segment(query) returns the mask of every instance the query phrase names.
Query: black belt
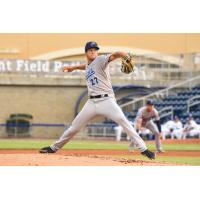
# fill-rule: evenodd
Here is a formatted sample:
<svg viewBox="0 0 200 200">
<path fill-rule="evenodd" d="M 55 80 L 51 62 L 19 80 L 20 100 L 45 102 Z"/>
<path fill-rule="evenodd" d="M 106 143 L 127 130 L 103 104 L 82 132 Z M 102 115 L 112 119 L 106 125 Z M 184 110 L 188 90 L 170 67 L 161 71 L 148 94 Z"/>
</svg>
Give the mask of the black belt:
<svg viewBox="0 0 200 200">
<path fill-rule="evenodd" d="M 94 99 L 99 98 L 108 97 L 108 94 L 103 94 L 103 95 L 89 96 L 89 99 Z"/>
</svg>

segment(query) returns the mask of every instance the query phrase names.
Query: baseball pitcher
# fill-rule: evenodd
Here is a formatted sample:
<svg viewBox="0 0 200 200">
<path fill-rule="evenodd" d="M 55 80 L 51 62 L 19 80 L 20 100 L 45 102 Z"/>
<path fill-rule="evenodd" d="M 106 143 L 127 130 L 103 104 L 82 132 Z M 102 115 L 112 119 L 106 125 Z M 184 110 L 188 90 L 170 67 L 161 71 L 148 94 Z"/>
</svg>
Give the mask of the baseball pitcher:
<svg viewBox="0 0 200 200">
<path fill-rule="evenodd" d="M 66 130 L 64 132 L 60 138 L 50 146 L 42 148 L 39 153 L 54 153 L 60 149 L 93 118 L 97 115 L 101 115 L 111 119 L 121 126 L 125 132 L 129 135 L 132 141 L 134 141 L 135 145 L 141 152 L 141 154 L 151 159 L 155 159 L 155 153 L 148 150 L 144 142 L 129 122 L 116 102 L 115 96 L 112 87 L 108 64 L 117 58 L 121 58 L 122 62 L 122 66 L 121 71 L 128 74 L 128 73 L 132 72 L 134 67 L 133 62 L 133 57 L 131 54 L 123 52 L 117 52 L 107 55 L 98 55 L 99 48 L 96 42 L 88 42 L 85 46 L 85 54 L 87 59 L 87 63 L 77 66 L 67 66 L 63 68 L 63 72 L 70 72 L 74 70 L 85 70 L 85 77 L 87 85 L 88 91 L 88 99 L 86 103 L 82 109 L 73 121 L 70 127 Z"/>
</svg>

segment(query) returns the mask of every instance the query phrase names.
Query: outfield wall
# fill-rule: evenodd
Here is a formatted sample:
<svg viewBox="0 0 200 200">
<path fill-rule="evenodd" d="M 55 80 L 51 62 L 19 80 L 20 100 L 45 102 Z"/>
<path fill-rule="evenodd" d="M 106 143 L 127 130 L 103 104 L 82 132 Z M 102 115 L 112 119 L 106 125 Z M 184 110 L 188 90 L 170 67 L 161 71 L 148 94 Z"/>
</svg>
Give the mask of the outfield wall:
<svg viewBox="0 0 200 200">
<path fill-rule="evenodd" d="M 80 95 L 87 87 L 73 86 L 75 87 L 69 86 L 70 87 L 64 86 L 2 86 L 1 84 L 0 88 L 1 92 L 0 99 L 1 104 L 0 121 L 2 123 L 6 121 L 10 114 L 15 113 L 24 113 L 33 115 L 33 123 L 64 123 L 69 122 L 73 119 L 74 115 L 74 110 L 75 104 L 77 99 Z"/>
</svg>

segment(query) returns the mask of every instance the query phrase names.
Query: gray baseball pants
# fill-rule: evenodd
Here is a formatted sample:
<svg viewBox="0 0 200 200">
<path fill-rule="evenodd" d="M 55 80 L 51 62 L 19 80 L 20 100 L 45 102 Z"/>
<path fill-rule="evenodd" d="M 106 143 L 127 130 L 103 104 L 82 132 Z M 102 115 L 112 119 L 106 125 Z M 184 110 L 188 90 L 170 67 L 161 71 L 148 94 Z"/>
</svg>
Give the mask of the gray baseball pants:
<svg viewBox="0 0 200 200">
<path fill-rule="evenodd" d="M 86 103 L 82 109 L 73 121 L 71 125 L 62 135 L 57 141 L 50 146 L 52 150 L 56 151 L 63 147 L 73 136 L 77 133 L 93 118 L 98 115 L 101 115 L 106 117 L 114 121 L 121 126 L 122 126 L 124 131 L 128 134 L 135 145 L 141 152 L 145 151 L 147 148 L 144 142 L 129 122 L 127 118 L 125 116 L 121 109 L 116 102 L 115 98 L 111 97 L 104 97 L 106 98 L 94 99 L 89 99 Z"/>
<path fill-rule="evenodd" d="M 162 146 L 159 135 L 159 131 L 156 125 L 153 121 L 149 121 L 149 123 L 148 121 L 144 127 L 148 129 L 155 135 L 155 139 L 156 149 L 158 150 L 162 150 Z"/>
</svg>

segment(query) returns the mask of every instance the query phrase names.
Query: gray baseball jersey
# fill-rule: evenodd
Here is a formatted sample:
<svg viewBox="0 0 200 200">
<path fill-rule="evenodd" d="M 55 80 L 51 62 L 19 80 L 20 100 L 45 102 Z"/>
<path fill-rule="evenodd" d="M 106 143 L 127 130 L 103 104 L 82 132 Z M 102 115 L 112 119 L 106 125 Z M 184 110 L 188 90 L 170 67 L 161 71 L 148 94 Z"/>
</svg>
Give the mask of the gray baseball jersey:
<svg viewBox="0 0 200 200">
<path fill-rule="evenodd" d="M 112 87 L 110 75 L 108 66 L 109 60 L 110 55 L 99 55 L 101 56 L 97 56 L 89 65 L 86 65 L 86 69 L 85 76 L 87 83 L 88 92 L 88 96 L 93 96 L 103 94 L 107 94 L 114 97 L 114 93 Z"/>
<path fill-rule="evenodd" d="M 160 118 L 159 119 L 159 114 L 157 110 L 154 108 L 153 108 L 151 112 L 148 112 L 146 108 L 146 106 L 145 106 L 141 108 L 140 108 L 137 114 L 135 122 L 136 121 L 139 119 L 142 119 L 142 126 L 145 127 L 147 123 L 148 122 L 152 120 L 152 119 L 159 120 Z"/>
</svg>

